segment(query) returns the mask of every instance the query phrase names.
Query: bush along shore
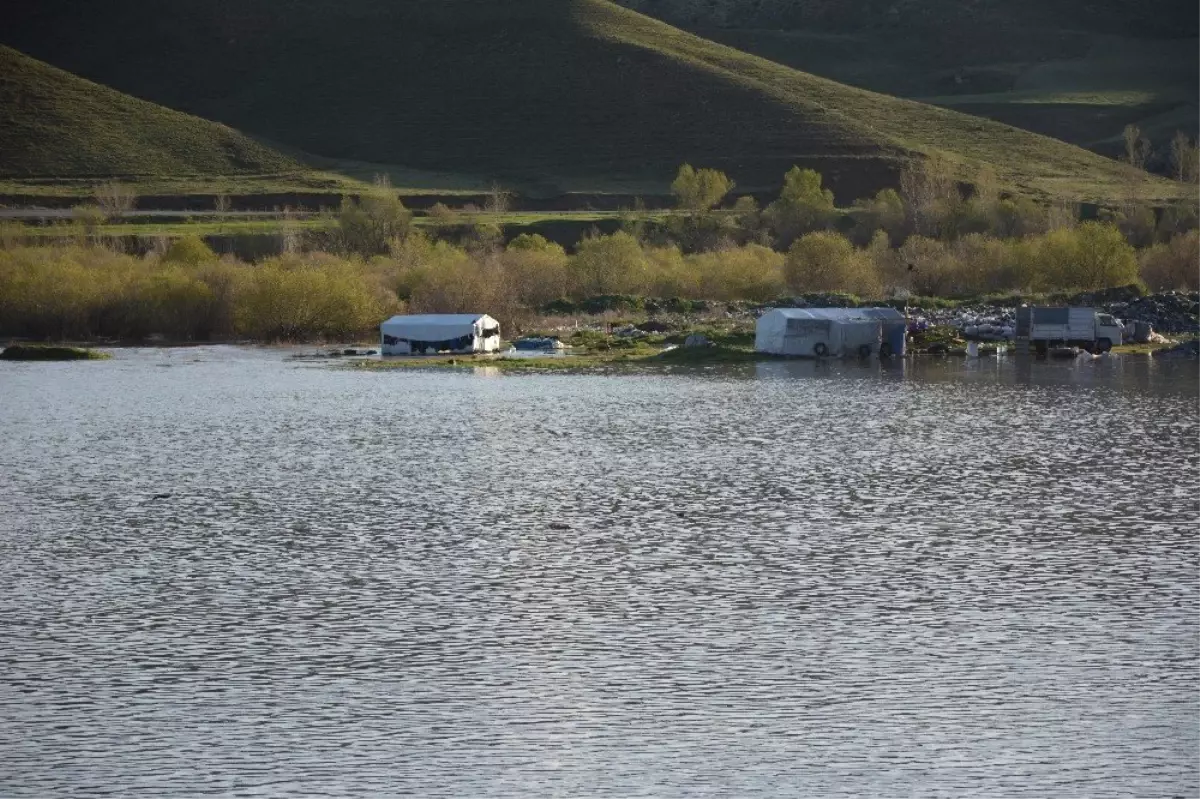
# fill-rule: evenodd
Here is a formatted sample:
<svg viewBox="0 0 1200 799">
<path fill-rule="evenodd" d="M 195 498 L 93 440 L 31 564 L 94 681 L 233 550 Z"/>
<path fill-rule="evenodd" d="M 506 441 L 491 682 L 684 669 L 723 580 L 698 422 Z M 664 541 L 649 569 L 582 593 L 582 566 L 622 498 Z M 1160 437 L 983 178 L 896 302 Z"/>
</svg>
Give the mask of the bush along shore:
<svg viewBox="0 0 1200 799">
<path fill-rule="evenodd" d="M 930 326 L 946 324 L 945 313 L 1003 316 L 1022 301 L 1064 301 L 1073 296 L 1172 333 L 1196 328 L 1194 294 L 1168 294 L 1163 291 L 1196 292 L 1200 244 L 1196 209 L 1180 204 L 1155 213 L 1136 204 L 1081 221 L 1077 209 L 1046 207 L 1000 195 L 990 175 L 982 174 L 967 195 L 934 160 L 902 176 L 903 192 L 888 190 L 839 210 L 817 172 L 789 170 L 778 198 L 761 210 L 749 196 L 727 201 L 733 183 L 712 170 L 682 168 L 672 188 L 679 208 L 657 222 L 630 212 L 615 233 L 585 235 L 571 251 L 538 235 L 523 234 L 507 242 L 485 212 L 465 222 L 448 209 L 430 210 L 436 224 L 414 228 L 411 214 L 388 186 L 343 202 L 330 233 L 287 238 L 283 254 L 252 262 L 216 256 L 199 237 L 183 236 L 141 256 L 129 255 L 110 241 L 80 231 L 74 240 L 26 240 L 19 225 L 0 225 L 0 336 L 33 340 L 114 341 L 352 341 L 375 340 L 380 321 L 395 313 L 486 312 L 499 319 L 509 336 L 545 326 L 547 317 L 588 315 L 650 317 L 676 310 L 747 318 L 768 305 L 861 303 L 906 306 L 925 316 Z M 503 211 L 503 196 L 496 196 L 496 216 Z"/>
</svg>

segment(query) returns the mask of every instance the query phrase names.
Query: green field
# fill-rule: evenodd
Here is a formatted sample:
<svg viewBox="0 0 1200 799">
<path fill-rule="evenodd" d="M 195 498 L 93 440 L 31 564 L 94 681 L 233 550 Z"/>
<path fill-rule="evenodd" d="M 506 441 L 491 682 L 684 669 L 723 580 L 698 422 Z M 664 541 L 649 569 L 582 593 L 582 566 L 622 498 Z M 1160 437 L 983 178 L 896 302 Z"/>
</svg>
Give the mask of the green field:
<svg viewBox="0 0 1200 799">
<path fill-rule="evenodd" d="M 1126 169 L 1080 148 L 980 118 L 846 86 L 705 40 L 603 0 L 517 0 L 503 4 L 473 0 L 414 0 L 404 3 L 292 1 L 284 14 L 266 0 L 203 4 L 169 4 L 147 16 L 135 0 L 107 0 L 82 6 L 62 0 L 48 0 L 20 8 L 0 36 L 27 51 L 118 89 L 246 131 L 283 149 L 324 169 L 344 168 L 353 177 L 395 169 L 395 186 L 432 176 L 451 190 L 469 191 L 492 180 L 530 195 L 575 191 L 662 192 L 682 160 L 726 170 L 744 190 L 771 190 L 793 163 L 818 169 L 844 203 L 896 182 L 899 169 L 913 157 L 944 152 L 969 181 L 982 165 L 991 165 L 1009 189 L 1041 198 L 1104 202 L 1127 194 Z M 1145 200 L 1164 200 L 1185 194 L 1181 186 L 1151 179 L 1139 188 Z M 2 171 L 12 175 L 41 169 L 38 153 L 27 153 Z"/>
</svg>

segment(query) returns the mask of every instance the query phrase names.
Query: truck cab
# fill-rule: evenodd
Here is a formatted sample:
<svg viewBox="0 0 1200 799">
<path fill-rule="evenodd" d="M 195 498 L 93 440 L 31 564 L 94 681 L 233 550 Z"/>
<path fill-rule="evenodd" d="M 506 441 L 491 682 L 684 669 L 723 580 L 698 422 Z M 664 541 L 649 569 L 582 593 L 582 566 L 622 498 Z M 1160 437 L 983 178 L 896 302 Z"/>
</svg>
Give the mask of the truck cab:
<svg viewBox="0 0 1200 799">
<path fill-rule="evenodd" d="M 1095 344 L 1094 351 L 1104 352 L 1122 343 L 1124 326 L 1121 321 L 1106 313 L 1095 313 Z"/>
</svg>

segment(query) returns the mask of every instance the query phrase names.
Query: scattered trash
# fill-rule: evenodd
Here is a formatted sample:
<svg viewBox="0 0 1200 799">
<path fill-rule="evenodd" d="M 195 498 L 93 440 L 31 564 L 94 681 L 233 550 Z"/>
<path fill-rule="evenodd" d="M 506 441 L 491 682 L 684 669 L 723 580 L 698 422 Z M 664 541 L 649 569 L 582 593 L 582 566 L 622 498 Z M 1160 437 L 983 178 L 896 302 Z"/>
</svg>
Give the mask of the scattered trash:
<svg viewBox="0 0 1200 799">
<path fill-rule="evenodd" d="M 566 349 L 565 345 L 558 339 L 551 337 L 526 337 L 513 342 L 514 349 L 521 351 L 533 351 L 556 350 Z"/>
</svg>

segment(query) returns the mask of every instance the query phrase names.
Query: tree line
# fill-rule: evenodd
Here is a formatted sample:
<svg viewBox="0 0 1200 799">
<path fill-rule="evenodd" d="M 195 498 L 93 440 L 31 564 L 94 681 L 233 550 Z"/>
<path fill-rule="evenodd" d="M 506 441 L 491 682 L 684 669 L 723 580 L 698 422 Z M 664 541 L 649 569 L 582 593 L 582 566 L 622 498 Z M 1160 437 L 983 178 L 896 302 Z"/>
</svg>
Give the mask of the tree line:
<svg viewBox="0 0 1200 799">
<path fill-rule="evenodd" d="M 961 298 L 997 293 L 1086 290 L 1140 283 L 1149 290 L 1197 289 L 1200 246 L 1195 206 L 1178 205 L 1156 215 L 1128 206 L 1084 222 L 1071 206 L 1044 206 L 1000 193 L 994 176 L 983 171 L 968 190 L 955 181 L 948 165 L 934 158 L 903 173 L 899 190 L 887 189 L 840 210 L 817 172 L 800 168 L 788 170 L 778 196 L 762 208 L 748 196 L 729 200 L 735 184 L 719 171 L 683 165 L 671 187 L 679 210 L 656 221 L 641 213 L 628 213 L 615 234 L 588 233 L 571 252 L 539 235 L 524 234 L 506 243 L 499 227 L 482 214 L 465 219 L 448 209 L 431 213 L 433 226 L 417 227 L 395 191 L 384 185 L 343 202 L 329 231 L 311 239 L 286 230 L 283 254 L 253 263 L 216 255 L 196 236 L 175 240 L 144 256 L 128 255 L 79 227 L 74 239 L 30 247 L 17 225 L 0 226 L 0 335 L 59 338 L 138 338 L 158 333 L 176 340 L 250 339 L 270 340 L 342 339 L 372 334 L 380 319 L 397 312 L 489 312 L 510 326 L 528 321 L 565 298 L 574 301 L 605 295 L 766 302 L 804 293 L 842 291 L 873 300 L 912 294 Z M 508 200 L 498 189 L 492 211 L 500 212 Z"/>
</svg>

